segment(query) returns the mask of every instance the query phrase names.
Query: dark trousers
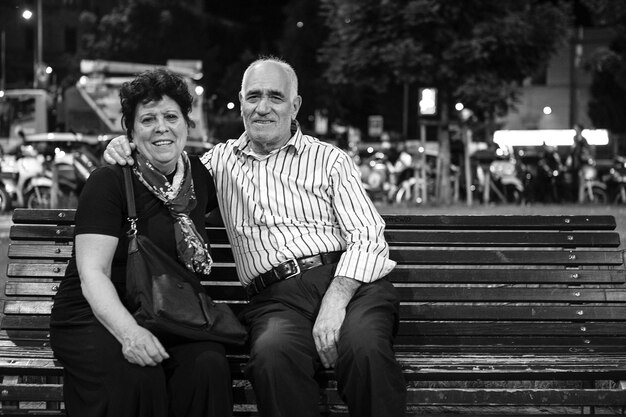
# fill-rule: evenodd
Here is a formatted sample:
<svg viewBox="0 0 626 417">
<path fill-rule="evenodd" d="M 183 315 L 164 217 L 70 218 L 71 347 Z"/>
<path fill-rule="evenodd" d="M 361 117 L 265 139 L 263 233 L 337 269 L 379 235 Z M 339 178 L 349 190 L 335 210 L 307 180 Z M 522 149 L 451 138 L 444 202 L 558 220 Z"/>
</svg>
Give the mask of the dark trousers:
<svg viewBox="0 0 626 417">
<path fill-rule="evenodd" d="M 56 356 L 64 367 L 64 398 L 68 417 L 213 417 L 232 416 L 232 384 L 229 367 L 222 345 L 210 342 L 199 342 L 165 346 L 170 358 L 158 365 L 143 367 L 129 363 L 123 356 L 121 344 L 101 324 L 69 327 L 51 327 L 51 345 Z"/>
<path fill-rule="evenodd" d="M 260 415 L 264 417 L 319 417 L 319 388 L 314 376 L 321 365 L 312 336 L 312 330 L 322 298 L 331 280 L 337 264 L 331 264 L 305 271 L 302 275 L 272 285 L 253 298 L 242 317 L 250 328 L 251 354 L 246 372 L 253 385 Z M 406 387 L 401 368 L 395 359 L 392 343 L 394 328 L 397 324 L 398 304 L 395 288 L 386 279 L 360 286 L 347 308 L 346 317 L 340 332 L 337 361 L 335 371 L 338 382 L 338 392 L 349 408 L 351 417 L 397 417 L 405 415 Z"/>
</svg>

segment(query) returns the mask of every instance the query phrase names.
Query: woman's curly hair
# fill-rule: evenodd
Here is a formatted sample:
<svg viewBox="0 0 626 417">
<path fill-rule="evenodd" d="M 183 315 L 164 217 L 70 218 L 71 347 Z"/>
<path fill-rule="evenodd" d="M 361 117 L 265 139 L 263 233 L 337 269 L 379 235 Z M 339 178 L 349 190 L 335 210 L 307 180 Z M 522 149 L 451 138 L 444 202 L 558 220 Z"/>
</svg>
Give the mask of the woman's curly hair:
<svg viewBox="0 0 626 417">
<path fill-rule="evenodd" d="M 138 104 L 145 104 L 152 101 L 159 101 L 166 95 L 177 103 L 188 126 L 195 127 L 194 123 L 189 117 L 192 108 L 193 98 L 190 93 L 186 83 L 182 77 L 166 69 L 159 68 L 143 72 L 130 82 L 126 82 L 122 84 L 119 94 L 121 103 L 122 117 L 122 126 L 125 130 L 130 141 L 132 139 L 133 127 Z"/>
</svg>

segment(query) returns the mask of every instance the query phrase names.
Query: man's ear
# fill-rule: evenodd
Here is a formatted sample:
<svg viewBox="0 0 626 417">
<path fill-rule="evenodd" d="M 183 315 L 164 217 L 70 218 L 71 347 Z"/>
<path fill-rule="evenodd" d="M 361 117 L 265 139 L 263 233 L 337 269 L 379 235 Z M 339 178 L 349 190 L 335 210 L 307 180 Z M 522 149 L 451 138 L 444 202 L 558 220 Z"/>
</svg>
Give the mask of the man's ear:
<svg viewBox="0 0 626 417">
<path fill-rule="evenodd" d="M 293 108 L 292 116 L 292 120 L 295 120 L 296 118 L 302 103 L 302 97 L 298 95 L 298 96 L 295 97 L 292 104 Z"/>
</svg>

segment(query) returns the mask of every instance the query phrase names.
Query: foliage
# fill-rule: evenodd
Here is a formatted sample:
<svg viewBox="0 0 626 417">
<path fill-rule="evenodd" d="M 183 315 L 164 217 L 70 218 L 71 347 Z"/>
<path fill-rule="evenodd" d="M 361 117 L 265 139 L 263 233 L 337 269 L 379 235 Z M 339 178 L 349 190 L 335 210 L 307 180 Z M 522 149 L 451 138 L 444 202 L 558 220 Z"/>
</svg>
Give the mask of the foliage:
<svg viewBox="0 0 626 417">
<path fill-rule="evenodd" d="M 80 20 L 82 39 L 81 49 L 83 58 L 100 59 L 155 64 L 164 64 L 169 59 L 181 59 L 202 60 L 206 79 L 217 84 L 215 73 L 217 69 L 213 64 L 223 49 L 224 43 L 216 40 L 238 31 L 237 25 L 225 19 L 220 19 L 202 13 L 188 4 L 193 2 L 168 0 L 123 0 L 110 12 L 100 17 L 90 12 L 83 13 Z"/>
<path fill-rule="evenodd" d="M 515 101 L 517 91 L 522 82 L 542 69 L 552 54 L 567 35 L 569 19 L 566 3 L 525 0 L 468 0 L 461 2 L 453 0 L 322 0 L 322 13 L 331 32 L 320 51 L 320 60 L 328 65 L 325 75 L 332 84 L 350 84 L 385 92 L 394 84 L 407 83 L 438 87 L 449 92 L 452 102 L 460 100 L 480 116 L 489 117 L 504 114 Z"/>
<path fill-rule="evenodd" d="M 623 112 L 626 107 L 626 3 L 608 0 L 586 0 L 585 2 L 594 15 L 595 20 L 600 24 L 609 25 L 615 28 L 615 35 L 609 47 L 596 52 L 588 62 L 587 67 L 592 73 L 591 98 L 589 104 L 589 115 L 595 127 L 607 129 L 615 133 L 626 133 L 626 121 L 623 116 Z"/>
</svg>

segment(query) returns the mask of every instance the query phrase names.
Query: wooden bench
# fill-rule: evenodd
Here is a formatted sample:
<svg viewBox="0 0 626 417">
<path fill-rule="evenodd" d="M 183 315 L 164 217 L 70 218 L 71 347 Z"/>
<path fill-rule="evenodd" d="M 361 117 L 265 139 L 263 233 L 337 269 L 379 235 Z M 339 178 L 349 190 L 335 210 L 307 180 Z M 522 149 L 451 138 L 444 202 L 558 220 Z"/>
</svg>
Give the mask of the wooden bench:
<svg viewBox="0 0 626 417">
<path fill-rule="evenodd" d="M 391 256 L 399 265 L 390 276 L 401 293 L 401 324 L 396 343 L 397 357 L 404 367 L 408 388 L 408 415 L 461 414 L 479 416 L 494 414 L 521 415 L 534 414 L 623 413 L 626 406 L 626 359 L 626 279 L 623 252 L 613 216 L 452 216 L 388 215 L 386 236 L 391 246 Z M 74 210 L 18 210 L 14 212 L 7 274 L 3 287 L 0 345 L 0 415 L 62 415 L 62 371 L 49 350 L 48 336 L 50 304 L 71 252 Z M 216 263 L 213 281 L 206 283 L 212 295 L 239 310 L 245 302 L 244 292 L 238 284 L 224 228 L 209 226 Z M 237 415 L 254 415 L 254 396 L 241 371 L 246 352 L 232 352 L 232 362 Z M 335 391 L 332 371 L 320 374 L 320 407 L 325 414 L 346 415 L 347 411 Z"/>
</svg>

